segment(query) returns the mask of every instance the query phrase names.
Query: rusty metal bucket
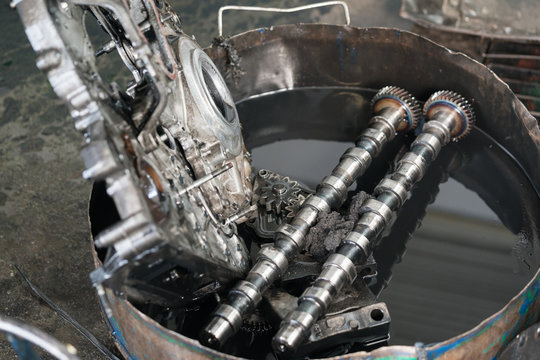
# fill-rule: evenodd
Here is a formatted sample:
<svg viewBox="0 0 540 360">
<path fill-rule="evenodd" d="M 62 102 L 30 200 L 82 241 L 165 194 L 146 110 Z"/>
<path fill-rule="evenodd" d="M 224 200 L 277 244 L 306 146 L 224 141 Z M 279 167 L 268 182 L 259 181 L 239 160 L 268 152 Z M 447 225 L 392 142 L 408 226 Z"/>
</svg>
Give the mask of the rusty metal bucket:
<svg viewBox="0 0 540 360">
<path fill-rule="evenodd" d="M 250 31 L 220 42 L 206 51 L 224 74 L 236 102 L 265 93 L 309 87 L 351 87 L 376 89 L 389 84 L 404 87 L 420 99 L 425 99 L 433 92 L 442 89 L 453 90 L 474 101 L 478 120 L 477 126 L 503 147 L 519 164 L 533 185 L 540 185 L 540 131 L 537 123 L 505 83 L 486 67 L 462 54 L 453 52 L 417 35 L 399 30 L 378 28 L 368 29 L 345 26 L 315 25 L 288 25 Z M 415 358 L 490 359 L 499 354 L 513 337 L 530 325 L 539 321 L 540 311 L 540 272 L 537 272 L 528 285 L 502 309 L 471 330 L 452 339 L 427 346 L 392 346 L 380 348 L 369 353 L 363 352 L 347 355 L 350 359 L 410 359 Z M 138 310 L 126 300 L 101 287 L 98 291 L 105 314 L 119 348 L 127 359 L 234 359 L 238 358 L 202 346 L 198 341 L 166 329 Z M 255 118 L 241 118 L 245 143 L 250 148 L 286 138 L 308 138 L 349 141 L 366 125 L 357 118 L 368 118 L 368 106 L 357 108 L 355 113 L 334 118 L 331 122 L 307 117 L 291 122 L 285 117 L 270 124 Z M 539 244 L 533 243 L 534 253 L 538 254 Z M 94 251 L 95 262 L 99 265 L 99 258 Z"/>
</svg>

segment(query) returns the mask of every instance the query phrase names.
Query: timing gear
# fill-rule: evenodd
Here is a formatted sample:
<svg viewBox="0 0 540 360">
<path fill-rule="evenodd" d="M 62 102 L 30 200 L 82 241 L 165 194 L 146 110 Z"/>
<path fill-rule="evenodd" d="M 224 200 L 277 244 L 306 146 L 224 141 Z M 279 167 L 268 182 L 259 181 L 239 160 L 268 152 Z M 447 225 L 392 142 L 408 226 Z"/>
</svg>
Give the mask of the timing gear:
<svg viewBox="0 0 540 360">
<path fill-rule="evenodd" d="M 297 200 L 292 204 L 285 207 L 286 215 L 286 217 L 290 219 L 294 218 L 301 207 L 307 196 L 301 193 L 297 195 Z"/>
<path fill-rule="evenodd" d="M 273 237 L 279 225 L 290 220 L 294 216 L 305 199 L 311 192 L 303 187 L 296 181 L 291 180 L 289 177 L 280 175 L 266 169 L 260 169 L 255 179 L 253 187 L 255 200 L 259 209 L 258 214 L 255 220 L 251 225 L 259 236 L 265 238 L 269 238 Z"/>
<path fill-rule="evenodd" d="M 405 132 L 416 128 L 422 118 L 422 110 L 414 97 L 407 91 L 395 86 L 386 86 L 377 92 L 377 93 L 373 98 L 371 103 L 374 113 L 376 113 L 382 109 L 389 106 L 391 104 L 394 108 L 396 105 L 402 109 L 402 117 L 401 122 L 397 125 L 396 130 L 400 132 Z"/>
<path fill-rule="evenodd" d="M 276 216 L 280 216 L 283 212 L 287 212 L 287 208 L 292 206 L 298 202 L 301 189 L 297 181 L 292 181 L 289 177 L 279 175 L 264 169 L 259 171 L 258 176 L 262 180 L 264 185 L 260 189 L 260 193 L 259 204 L 263 206 L 267 212 L 273 212 Z"/>
<path fill-rule="evenodd" d="M 458 141 L 469 134 L 475 122 L 475 116 L 469 101 L 456 92 L 445 90 L 444 90 L 433 93 L 425 104 L 424 109 L 425 116 L 428 118 L 435 116 L 444 111 L 450 116 L 458 117 L 459 121 L 457 123 L 458 125 L 452 128 L 451 137 L 453 141 Z"/>
</svg>

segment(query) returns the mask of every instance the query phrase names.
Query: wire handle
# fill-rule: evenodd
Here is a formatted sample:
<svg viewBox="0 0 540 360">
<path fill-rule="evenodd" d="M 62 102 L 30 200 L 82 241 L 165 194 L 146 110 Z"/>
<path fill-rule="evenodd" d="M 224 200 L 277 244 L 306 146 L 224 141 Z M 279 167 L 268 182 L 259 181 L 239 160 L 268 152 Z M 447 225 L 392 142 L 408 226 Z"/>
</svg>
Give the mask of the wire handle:
<svg viewBox="0 0 540 360">
<path fill-rule="evenodd" d="M 345 19 L 345 24 L 350 26 L 350 15 L 348 6 L 345 1 L 327 1 L 323 2 L 290 8 L 274 8 L 268 7 L 246 6 L 240 6 L 236 5 L 224 6 L 219 9 L 218 14 L 218 32 L 219 36 L 223 36 L 223 13 L 228 10 L 250 11 L 287 13 L 291 13 L 306 10 L 322 7 L 331 6 L 339 6 L 343 7 L 344 11 Z"/>
</svg>

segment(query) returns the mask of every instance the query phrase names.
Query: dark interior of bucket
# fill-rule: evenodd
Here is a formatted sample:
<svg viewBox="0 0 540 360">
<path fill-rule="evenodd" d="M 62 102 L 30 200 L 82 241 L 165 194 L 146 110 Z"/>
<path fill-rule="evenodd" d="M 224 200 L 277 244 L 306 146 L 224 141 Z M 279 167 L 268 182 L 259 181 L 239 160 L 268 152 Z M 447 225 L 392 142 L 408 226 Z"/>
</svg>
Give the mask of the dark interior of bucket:
<svg viewBox="0 0 540 360">
<path fill-rule="evenodd" d="M 538 224 L 540 203 L 535 185 L 540 183 L 537 127 L 507 86 L 485 67 L 461 54 L 455 54 L 419 36 L 391 29 L 360 29 L 348 27 L 303 25 L 276 27 L 272 30 L 248 32 L 228 40 L 240 57 L 240 70 L 228 64 L 226 47 L 213 47 L 207 51 L 225 76 L 237 105 L 246 145 L 250 151 L 286 140 L 304 139 L 352 143 L 366 126 L 371 115 L 371 99 L 378 89 L 387 85 L 401 86 L 423 102 L 434 92 L 442 89 L 456 91 L 472 101 L 478 121 L 470 136 L 445 148 L 413 191 L 390 231 L 381 241 L 375 253 L 378 272 L 370 287 L 375 294 L 380 294 L 386 286 L 392 286 L 390 279 L 393 272 L 400 271 L 393 266 L 408 259 L 403 255 L 407 244 L 425 215 L 427 206 L 436 198 L 440 186 L 448 177 L 453 178 L 478 195 L 496 215 L 502 224 L 521 241 L 515 256 L 529 268 L 529 277 L 539 266 Z M 134 304 L 162 325 L 196 340 L 208 314 L 217 306 L 215 298 L 208 298 L 191 308 L 181 309 L 172 319 L 169 311 L 155 305 Z M 375 185 L 392 167 L 398 155 L 404 153 L 414 138 L 414 134 L 403 134 L 387 147 L 349 194 L 349 201 L 357 190 L 372 192 Z M 92 195 L 90 214 L 93 236 L 118 219 L 113 203 L 106 194 L 104 184 L 96 183 Z M 259 337 L 240 332 L 223 351 L 234 355 L 259 358 L 270 351 L 271 333 L 263 332 Z M 247 227 L 239 227 L 240 234 L 248 238 L 254 235 Z M 328 356 L 340 353 L 335 348 L 315 355 Z M 306 179 L 315 185 L 321 179 L 307 175 Z M 268 167 L 255 159 L 255 170 Z M 366 350 L 352 345 L 347 351 Z M 342 153 L 334 153 L 335 164 Z M 332 163 L 320 166 L 334 167 Z M 289 166 L 296 166 L 291 159 Z"/>
</svg>

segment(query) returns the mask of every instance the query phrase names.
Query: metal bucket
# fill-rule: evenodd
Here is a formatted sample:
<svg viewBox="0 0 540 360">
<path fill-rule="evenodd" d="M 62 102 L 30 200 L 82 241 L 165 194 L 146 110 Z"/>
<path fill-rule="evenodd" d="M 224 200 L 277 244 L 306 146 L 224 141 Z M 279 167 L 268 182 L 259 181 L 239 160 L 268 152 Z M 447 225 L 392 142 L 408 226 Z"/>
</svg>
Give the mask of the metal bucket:
<svg viewBox="0 0 540 360">
<path fill-rule="evenodd" d="M 226 79 L 230 90 L 236 102 L 271 92 L 305 88 L 332 87 L 368 88 L 377 89 L 390 84 L 405 88 L 423 101 L 433 92 L 442 89 L 454 90 L 473 100 L 478 119 L 477 126 L 510 154 L 528 176 L 533 187 L 540 183 L 540 132 L 537 123 L 505 83 L 486 67 L 462 54 L 453 52 L 415 34 L 392 29 L 365 29 L 346 26 L 312 25 L 287 25 L 247 32 L 222 41 L 207 51 Z M 499 354 L 513 337 L 531 324 L 538 322 L 540 313 L 540 272 L 537 272 L 529 284 L 501 310 L 471 330 L 447 341 L 426 346 L 393 346 L 380 348 L 369 353 L 363 352 L 346 355 L 350 359 L 411 358 L 490 359 Z M 100 288 L 98 292 L 107 318 L 119 348 L 126 357 L 132 359 L 238 359 L 203 346 L 197 341 L 168 330 L 138 310 L 126 300 L 116 296 L 108 290 Z M 303 138 L 350 141 L 366 126 L 365 120 L 369 119 L 369 105 L 361 103 L 352 109 L 346 109 L 330 121 L 316 113 L 316 109 L 304 109 L 314 116 L 302 116 L 292 123 L 291 116 L 284 116 L 271 122 L 265 121 L 264 117 L 241 117 L 246 147 L 251 148 L 283 139 Z M 539 245 L 531 240 L 532 256 L 537 257 Z M 90 216 L 92 221 L 95 202 L 99 200 L 94 196 L 91 203 Z M 97 266 L 100 262 L 97 253 L 93 252 Z M 524 209 L 534 215 L 538 209 Z"/>
</svg>

